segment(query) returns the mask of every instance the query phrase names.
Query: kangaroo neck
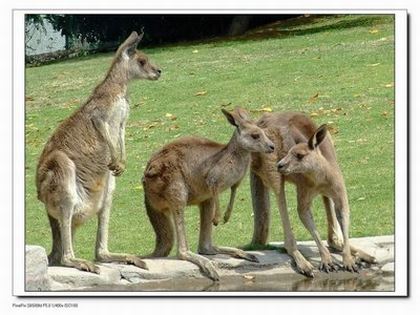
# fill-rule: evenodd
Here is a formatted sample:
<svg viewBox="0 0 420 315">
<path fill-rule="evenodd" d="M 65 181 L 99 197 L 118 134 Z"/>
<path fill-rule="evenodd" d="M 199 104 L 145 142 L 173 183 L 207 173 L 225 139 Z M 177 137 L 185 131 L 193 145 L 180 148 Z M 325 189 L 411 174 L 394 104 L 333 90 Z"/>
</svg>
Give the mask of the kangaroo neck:
<svg viewBox="0 0 420 315">
<path fill-rule="evenodd" d="M 112 94 L 121 96 L 126 97 L 128 84 L 130 80 L 127 72 L 124 66 L 119 62 L 115 62 L 111 67 L 107 75 L 99 87 L 103 88 L 105 93 L 107 92 Z"/>
<path fill-rule="evenodd" d="M 212 190 L 217 191 L 222 191 L 236 183 L 243 177 L 250 162 L 250 153 L 242 148 L 238 142 L 237 135 L 234 134 L 228 144 L 223 147 L 222 149 L 209 159 L 207 166 L 208 172 L 206 176 L 207 183 Z"/>
<path fill-rule="evenodd" d="M 250 152 L 244 148 L 242 146 L 239 141 L 240 134 L 238 129 L 236 129 L 233 134 L 230 140 L 224 149 L 225 153 L 229 158 L 237 160 L 250 160 Z"/>
</svg>

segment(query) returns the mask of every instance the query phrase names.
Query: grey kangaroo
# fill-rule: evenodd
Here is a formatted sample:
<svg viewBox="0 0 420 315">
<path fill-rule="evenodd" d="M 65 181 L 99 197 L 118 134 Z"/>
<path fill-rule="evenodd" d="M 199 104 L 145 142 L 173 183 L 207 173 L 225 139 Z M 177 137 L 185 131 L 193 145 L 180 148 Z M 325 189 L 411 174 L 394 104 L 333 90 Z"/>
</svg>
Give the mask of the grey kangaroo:
<svg viewBox="0 0 420 315">
<path fill-rule="evenodd" d="M 198 253 L 208 255 L 221 253 L 251 261 L 258 262 L 257 258 L 251 254 L 235 248 L 212 246 L 212 224 L 218 204 L 218 195 L 223 191 L 229 188 L 236 189 L 243 178 L 249 166 L 251 152 L 273 152 L 274 148 L 273 143 L 267 137 L 262 129 L 249 119 L 246 111 L 238 108 L 231 112 L 221 109 L 229 123 L 236 127 L 232 137 L 227 145 L 220 144 L 204 138 L 192 137 L 182 138 L 166 145 L 153 155 L 149 161 L 145 170 L 143 180 L 145 196 L 145 206 L 156 235 L 155 249 L 152 256 L 168 256 L 173 246 L 174 240 L 174 226 L 176 231 L 177 245 L 177 254 L 179 259 L 187 260 L 199 266 L 204 273 L 213 280 L 219 280 L 218 272 L 209 259 L 189 251 L 185 232 L 184 215 L 184 209 L 189 205 L 198 205 L 200 209 L 200 229 Z"/>
<path fill-rule="evenodd" d="M 285 247 L 288 253 L 296 263 L 298 271 L 308 276 L 313 277 L 314 268 L 297 249 L 296 241 L 291 226 L 287 210 L 284 184 L 288 181 L 296 185 L 298 214 L 305 227 L 309 230 L 319 249 L 321 258 L 320 270 L 327 272 L 337 269 L 328 250 L 322 243 L 321 238 L 314 224 L 311 209 L 312 200 L 318 195 L 322 196 L 328 220 L 328 245 L 332 248 L 342 251 L 344 268 L 349 271 L 358 271 L 354 256 L 369 263 L 375 263 L 375 258 L 349 244 L 350 212 L 344 180 L 336 158 L 335 150 L 325 125 L 317 128 L 314 122 L 304 114 L 287 112 L 285 113 L 268 113 L 262 116 L 257 124 L 262 128 L 275 145 L 276 150 L 273 154 L 252 153 L 251 172 L 251 188 L 254 216 L 254 231 L 252 243 L 261 245 L 266 244 L 269 230 L 270 212 L 269 189 L 273 190 L 276 197 L 285 236 Z M 229 217 L 231 213 L 225 213 L 225 222 Z"/>
<path fill-rule="evenodd" d="M 111 66 L 104 80 L 96 87 L 86 103 L 60 124 L 46 144 L 39 160 L 36 176 L 38 199 L 45 204 L 52 232 L 52 250 L 48 257 L 50 266 L 59 264 L 85 271 L 99 273 L 99 267 L 92 262 L 76 258 L 73 251 L 73 239 L 76 228 L 93 216 L 98 215 L 98 224 L 95 255 L 98 262 L 122 262 L 146 268 L 145 263 L 136 255 L 113 253 L 108 252 L 108 227 L 113 193 L 115 186 L 115 176 L 120 176 L 124 170 L 126 161 L 125 140 L 125 128 L 129 110 L 129 106 L 126 96 L 128 83 L 135 79 L 158 80 L 162 71 L 152 64 L 146 55 L 135 49 L 144 35 L 132 32 L 130 36 L 121 44 L 116 53 Z"/>
</svg>

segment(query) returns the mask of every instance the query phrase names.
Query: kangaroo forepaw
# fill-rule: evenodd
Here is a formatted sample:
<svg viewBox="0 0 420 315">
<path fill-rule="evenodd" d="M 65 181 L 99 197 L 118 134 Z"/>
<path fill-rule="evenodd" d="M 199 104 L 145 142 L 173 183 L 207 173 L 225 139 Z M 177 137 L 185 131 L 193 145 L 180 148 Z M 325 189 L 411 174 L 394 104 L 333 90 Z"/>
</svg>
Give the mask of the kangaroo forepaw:
<svg viewBox="0 0 420 315">
<path fill-rule="evenodd" d="M 111 162 L 108 166 L 108 168 L 112 173 L 113 176 L 119 176 L 124 172 L 125 168 L 125 167 L 124 163 L 120 162 Z"/>
<path fill-rule="evenodd" d="M 219 222 L 220 222 L 220 218 L 218 218 L 214 217 L 212 221 L 212 222 L 214 226 L 218 226 Z"/>
<path fill-rule="evenodd" d="M 225 224 L 229 221 L 230 217 L 230 213 L 226 212 L 223 219 L 223 223 Z"/>
</svg>

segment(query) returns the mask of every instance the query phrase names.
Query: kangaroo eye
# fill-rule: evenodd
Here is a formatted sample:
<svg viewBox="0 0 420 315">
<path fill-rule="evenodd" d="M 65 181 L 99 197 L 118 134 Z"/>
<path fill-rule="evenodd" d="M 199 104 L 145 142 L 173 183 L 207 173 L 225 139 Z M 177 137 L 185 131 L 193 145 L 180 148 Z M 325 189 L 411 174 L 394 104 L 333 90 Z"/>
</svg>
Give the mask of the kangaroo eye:
<svg viewBox="0 0 420 315">
<path fill-rule="evenodd" d="M 251 137 L 256 140 L 260 138 L 260 135 L 258 134 L 251 134 Z"/>
<path fill-rule="evenodd" d="M 302 160 L 304 156 L 303 154 L 298 153 L 297 152 L 296 157 L 298 160 Z"/>
<path fill-rule="evenodd" d="M 146 61 L 142 59 L 140 61 L 139 59 L 139 63 L 142 67 L 143 66 L 146 64 Z"/>
</svg>

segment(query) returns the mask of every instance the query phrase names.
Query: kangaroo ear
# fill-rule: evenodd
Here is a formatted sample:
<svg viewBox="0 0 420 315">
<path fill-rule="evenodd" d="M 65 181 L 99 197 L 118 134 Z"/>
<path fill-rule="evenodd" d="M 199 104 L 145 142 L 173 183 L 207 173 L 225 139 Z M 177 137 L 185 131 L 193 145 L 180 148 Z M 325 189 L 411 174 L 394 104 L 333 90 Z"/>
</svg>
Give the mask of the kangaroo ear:
<svg viewBox="0 0 420 315">
<path fill-rule="evenodd" d="M 240 107 L 236 107 L 234 111 L 235 111 L 240 118 L 244 120 L 248 120 L 249 119 L 249 115 L 247 111 L 244 109 Z"/>
<path fill-rule="evenodd" d="M 137 32 L 133 31 L 130 35 L 120 46 L 116 54 L 120 54 L 127 57 L 131 57 L 135 53 L 136 49 L 137 46 L 142 39 L 144 34 L 143 30 L 139 36 Z"/>
<path fill-rule="evenodd" d="M 323 124 L 318 128 L 308 141 L 308 145 L 311 150 L 312 150 L 319 146 L 325 138 L 327 134 L 328 129 L 326 124 Z"/>
<path fill-rule="evenodd" d="M 234 117 L 234 114 L 222 108 L 221 110 L 223 114 L 224 114 L 227 119 L 229 123 L 236 127 L 238 127 L 238 125 Z"/>
</svg>

